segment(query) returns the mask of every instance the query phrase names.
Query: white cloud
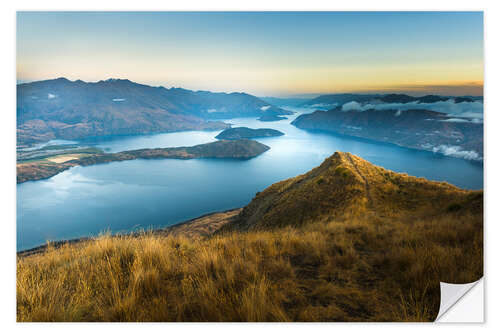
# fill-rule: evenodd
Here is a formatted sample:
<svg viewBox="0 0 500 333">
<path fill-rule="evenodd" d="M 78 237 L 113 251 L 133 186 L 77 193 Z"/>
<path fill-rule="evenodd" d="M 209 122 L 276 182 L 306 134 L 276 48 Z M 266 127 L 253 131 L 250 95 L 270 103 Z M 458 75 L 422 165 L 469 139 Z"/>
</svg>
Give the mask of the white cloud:
<svg viewBox="0 0 500 333">
<path fill-rule="evenodd" d="M 439 146 L 434 147 L 433 146 L 432 151 L 436 153 L 440 153 L 445 155 L 454 157 L 463 158 L 469 160 L 471 160 L 482 161 L 483 159 L 478 153 L 474 151 L 470 151 L 462 150 L 462 148 L 458 146 L 439 145 Z"/>
<path fill-rule="evenodd" d="M 220 112 L 216 109 L 209 109 L 205 112 L 212 113 Z"/>
<path fill-rule="evenodd" d="M 48 93 L 48 99 L 52 99 L 58 97 L 54 94 Z"/>
<path fill-rule="evenodd" d="M 354 101 L 346 103 L 342 106 L 342 111 L 364 111 L 372 109 L 379 110 L 398 110 L 402 111 L 414 109 L 422 109 L 445 113 L 449 115 L 461 117 L 476 118 L 483 119 L 483 104 L 477 101 L 473 102 L 469 102 L 455 103 L 453 99 L 445 101 L 440 101 L 433 103 L 420 103 L 416 102 L 402 103 L 390 103 L 368 104 L 361 105 L 360 103 Z"/>
<path fill-rule="evenodd" d="M 470 122 L 469 120 L 461 118 L 450 118 L 445 120 L 440 120 L 443 122 Z"/>
<path fill-rule="evenodd" d="M 269 110 L 268 109 L 272 106 L 267 105 L 268 106 L 263 106 L 259 109 L 263 111 Z"/>
<path fill-rule="evenodd" d="M 337 106 L 339 104 L 337 103 L 330 103 L 332 104 L 326 103 L 318 103 L 310 106 L 312 108 L 323 109 L 328 110 L 333 108 Z"/>
<path fill-rule="evenodd" d="M 126 100 L 123 98 L 115 98 L 111 100 L 114 102 L 121 102 Z"/>
<path fill-rule="evenodd" d="M 353 101 L 343 104 L 342 109 L 342 111 L 346 112 L 349 111 L 365 111 L 365 110 L 361 104 L 355 101 Z"/>
</svg>

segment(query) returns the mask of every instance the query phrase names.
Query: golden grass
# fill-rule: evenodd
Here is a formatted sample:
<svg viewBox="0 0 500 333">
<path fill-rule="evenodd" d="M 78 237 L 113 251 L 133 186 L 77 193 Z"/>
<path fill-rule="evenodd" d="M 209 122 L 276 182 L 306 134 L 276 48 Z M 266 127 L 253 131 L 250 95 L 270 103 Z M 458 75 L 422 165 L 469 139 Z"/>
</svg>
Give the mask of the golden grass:
<svg viewBox="0 0 500 333">
<path fill-rule="evenodd" d="M 469 210 L 474 195 L 482 195 L 482 191 L 466 191 L 444 182 L 434 182 L 424 179 L 393 172 L 374 165 L 352 154 L 336 152 L 319 166 L 304 174 L 273 184 L 258 194 L 243 210 L 237 222 L 231 228 L 235 230 L 263 230 L 286 226 L 297 226 L 326 219 L 361 218 L 369 216 L 375 219 L 402 218 L 407 220 L 427 217 L 441 213 L 448 206 L 455 203 L 459 209 Z"/>
<path fill-rule="evenodd" d="M 41 254 L 17 258 L 17 321 L 433 321 L 438 314 L 440 300 L 440 281 L 451 283 L 468 283 L 478 280 L 483 273 L 483 191 L 465 191 L 445 183 L 432 182 L 379 168 L 351 154 L 337 153 L 309 173 L 274 184 L 259 194 L 233 220 L 234 212 L 221 215 L 221 221 L 215 221 L 213 216 L 182 225 L 169 234 L 145 233 L 138 237 L 106 235 L 94 240 L 49 250 Z M 186 235 L 202 235 L 197 238 L 187 238 Z M 210 236 L 214 226 L 220 229 Z"/>
<path fill-rule="evenodd" d="M 164 236 L 145 233 L 139 237 L 105 235 L 95 240 L 50 250 L 42 254 L 17 259 L 17 321 L 429 321 L 435 319 L 439 306 L 439 281 L 462 283 L 474 281 L 482 276 L 482 216 L 465 213 L 449 212 L 439 217 L 410 221 L 394 219 L 381 222 L 369 219 L 333 220 L 307 224 L 299 228 L 285 227 L 269 231 L 229 232 L 198 240 L 177 236 Z"/>
</svg>

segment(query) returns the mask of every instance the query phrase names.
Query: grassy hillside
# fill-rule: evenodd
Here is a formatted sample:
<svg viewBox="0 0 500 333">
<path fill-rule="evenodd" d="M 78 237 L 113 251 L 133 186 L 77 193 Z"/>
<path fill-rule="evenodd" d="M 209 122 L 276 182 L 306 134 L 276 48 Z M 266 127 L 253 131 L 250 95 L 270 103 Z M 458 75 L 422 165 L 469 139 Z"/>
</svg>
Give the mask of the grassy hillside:
<svg viewBox="0 0 500 333">
<path fill-rule="evenodd" d="M 95 240 L 69 245 L 27 257 L 17 257 L 17 320 L 22 321 L 431 321 L 436 317 L 439 307 L 439 281 L 462 283 L 474 281 L 482 276 L 483 244 L 482 191 L 465 191 L 444 183 L 431 182 L 387 171 L 349 154 L 337 153 L 309 173 L 273 185 L 256 196 L 234 222 L 227 223 L 213 235 L 200 238 L 187 238 L 183 232 L 166 235 L 147 233 L 140 236 L 101 237 Z"/>
<path fill-rule="evenodd" d="M 392 219 L 406 219 L 413 220 L 438 216 L 455 205 L 461 209 L 477 214 L 481 212 L 474 205 L 474 198 L 483 193 L 463 190 L 444 182 L 434 182 L 424 179 L 397 173 L 374 165 L 352 154 L 337 152 L 316 168 L 305 174 L 276 183 L 259 193 L 243 211 L 238 222 L 231 228 L 239 230 L 248 230 L 265 229 L 288 225 L 297 226 L 310 222 L 327 221 L 332 219 L 349 220 L 356 218 L 371 218 L 375 221 L 386 222 Z"/>
</svg>

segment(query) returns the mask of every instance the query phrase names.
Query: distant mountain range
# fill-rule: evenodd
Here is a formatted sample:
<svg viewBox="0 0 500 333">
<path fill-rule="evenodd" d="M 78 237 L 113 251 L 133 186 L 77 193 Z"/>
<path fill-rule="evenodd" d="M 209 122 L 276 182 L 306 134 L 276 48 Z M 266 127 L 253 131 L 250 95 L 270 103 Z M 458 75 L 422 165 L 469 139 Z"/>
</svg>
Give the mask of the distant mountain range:
<svg viewBox="0 0 500 333">
<path fill-rule="evenodd" d="M 216 120 L 247 116 L 258 117 L 268 114 L 275 115 L 285 115 L 293 113 L 277 107 L 254 96 L 244 93 L 215 93 L 207 91 L 194 91 L 178 88 L 154 87 L 137 83 L 124 79 L 112 79 L 96 82 L 72 81 L 62 78 L 17 85 L 17 140 L 19 146 L 26 146 L 38 142 L 53 139 L 75 139 L 91 136 L 123 134 L 134 134 L 188 130 L 220 130 L 230 126 Z"/>
<path fill-rule="evenodd" d="M 445 155 L 479 161 L 483 160 L 483 96 L 450 96 L 428 95 L 417 97 L 401 94 L 332 94 L 317 97 L 301 105 L 305 107 L 317 109 L 314 113 L 300 115 L 291 123 L 299 128 L 309 130 L 318 130 L 396 144 L 401 146 L 440 153 Z"/>
<path fill-rule="evenodd" d="M 341 94 L 332 94 L 322 95 L 302 103 L 301 106 L 318 107 L 318 108 L 325 107 L 330 108 L 336 105 L 342 105 L 349 102 L 368 103 L 407 103 L 411 102 L 422 103 L 434 103 L 440 101 L 446 101 L 452 99 L 457 103 L 470 102 L 478 101 L 483 102 L 483 96 L 450 96 L 428 95 L 417 97 L 411 96 L 404 94 L 363 94 L 343 93 Z"/>
<path fill-rule="evenodd" d="M 279 107 L 284 106 L 282 107 L 289 106 L 298 106 L 307 102 L 310 101 L 310 98 L 302 98 L 288 97 L 290 98 L 282 97 L 284 98 L 276 97 L 258 97 L 261 99 L 271 104 L 275 105 Z"/>
</svg>

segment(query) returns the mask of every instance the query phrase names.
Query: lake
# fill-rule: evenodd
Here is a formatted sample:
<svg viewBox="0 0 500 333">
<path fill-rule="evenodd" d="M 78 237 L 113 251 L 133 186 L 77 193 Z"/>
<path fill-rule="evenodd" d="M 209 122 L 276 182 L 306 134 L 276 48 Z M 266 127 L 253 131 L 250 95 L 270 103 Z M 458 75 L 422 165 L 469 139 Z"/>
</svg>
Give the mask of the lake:
<svg viewBox="0 0 500 333">
<path fill-rule="evenodd" d="M 483 164 L 426 152 L 403 148 L 396 146 L 323 133 L 312 133 L 293 127 L 290 123 L 297 115 L 292 115 L 289 119 L 276 122 L 263 122 L 248 118 L 226 120 L 236 126 L 245 126 L 253 128 L 272 128 L 285 132 L 283 137 L 256 139 L 272 148 L 268 152 L 249 160 L 227 160 L 205 159 L 181 160 L 135 160 L 83 167 L 75 167 L 46 180 L 28 182 L 17 185 L 17 249 L 22 250 L 40 245 L 49 240 L 61 240 L 96 235 L 104 231 L 121 232 L 167 226 L 211 212 L 246 206 L 255 194 L 275 182 L 307 172 L 336 151 L 348 151 L 387 169 L 433 180 L 447 181 L 460 187 L 480 190 L 483 186 Z M 188 146 L 214 141 L 218 132 L 191 131 L 187 132 L 132 136 L 118 136 L 87 139 L 79 143 L 96 146 L 110 152 L 144 148 Z"/>
</svg>

